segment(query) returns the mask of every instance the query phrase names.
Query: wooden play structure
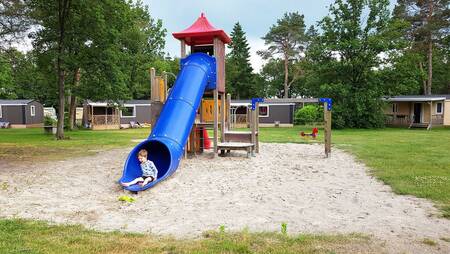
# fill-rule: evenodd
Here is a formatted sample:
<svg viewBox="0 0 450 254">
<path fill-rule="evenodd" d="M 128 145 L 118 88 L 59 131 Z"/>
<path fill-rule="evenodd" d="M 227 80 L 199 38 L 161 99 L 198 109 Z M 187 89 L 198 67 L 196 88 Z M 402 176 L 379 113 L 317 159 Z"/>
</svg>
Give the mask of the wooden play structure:
<svg viewBox="0 0 450 254">
<path fill-rule="evenodd" d="M 213 155 L 216 156 L 220 152 L 224 156 L 232 150 L 243 150 L 247 152 L 247 157 L 259 152 L 259 104 L 264 100 L 260 98 L 252 98 L 251 109 L 251 131 L 234 131 L 229 128 L 228 111 L 230 107 L 230 95 L 226 96 L 225 85 L 225 45 L 232 41 L 223 30 L 214 28 L 202 13 L 193 25 L 182 31 L 172 35 L 181 42 L 181 51 L 180 70 L 173 86 L 168 93 L 166 78 L 160 78 L 156 76 L 156 71 L 152 69 L 150 73 L 152 89 L 151 96 L 153 123 L 152 129 L 148 138 L 135 146 L 126 159 L 122 176 L 119 181 L 124 189 L 135 192 L 143 191 L 154 186 L 158 183 L 171 176 L 178 168 L 180 161 L 190 153 L 194 155 L 208 148 L 211 144 L 208 134 L 208 130 L 213 131 Z M 148 159 L 152 161 L 158 170 L 158 175 L 155 180 L 145 185 L 134 184 L 128 185 L 138 176 L 142 175 L 142 170 L 136 157 L 143 148 L 148 151 Z M 159 113 L 156 105 L 164 105 Z M 187 46 L 190 46 L 190 52 L 187 56 Z"/>
<path fill-rule="evenodd" d="M 214 57 L 216 65 L 215 76 L 216 74 L 216 88 L 205 92 L 198 109 L 185 149 L 185 156 L 201 153 L 206 149 L 210 149 L 211 143 L 215 155 L 219 153 L 225 157 L 232 150 L 242 150 L 247 152 L 248 158 L 255 153 L 259 153 L 259 103 L 264 101 L 259 98 L 252 99 L 251 104 L 248 108 L 248 122 L 250 129 L 249 131 L 236 131 L 231 128 L 231 94 L 226 94 L 225 81 L 225 44 L 232 42 L 223 30 L 215 29 L 203 15 L 192 26 L 181 32 L 172 35 L 180 41 L 181 49 L 180 53 L 182 59 L 186 58 L 189 54 L 198 53 L 204 53 Z M 163 73 L 161 76 L 157 76 L 154 68 L 150 70 L 151 83 L 152 125 L 154 125 L 167 98 L 170 94 L 167 83 L 167 74 Z M 318 99 L 310 99 L 316 102 L 324 103 L 325 137 L 325 153 L 328 157 L 331 151 L 331 99 L 325 98 Z M 212 138 L 207 134 L 212 132 Z"/>
<path fill-rule="evenodd" d="M 185 58 L 188 54 L 188 46 L 190 49 L 190 54 L 199 52 L 207 54 L 214 57 L 216 61 L 216 89 L 205 92 L 196 116 L 195 122 L 192 127 L 185 150 L 185 157 L 189 154 L 194 155 L 208 149 L 211 142 L 214 153 L 225 155 L 232 150 L 242 150 L 247 151 L 248 156 L 259 152 L 258 124 L 258 103 L 263 100 L 256 100 L 251 110 L 251 131 L 234 131 L 230 129 L 229 113 L 231 97 L 226 95 L 225 82 L 225 44 L 232 42 L 224 31 L 214 28 L 203 15 L 189 28 L 181 32 L 172 34 L 180 41 L 181 47 L 181 58 Z M 155 69 L 151 68 L 150 72 L 151 82 L 152 124 L 155 124 L 164 103 L 168 95 L 167 75 L 157 76 Z M 208 131 L 213 133 L 211 141 L 208 135 Z"/>
</svg>

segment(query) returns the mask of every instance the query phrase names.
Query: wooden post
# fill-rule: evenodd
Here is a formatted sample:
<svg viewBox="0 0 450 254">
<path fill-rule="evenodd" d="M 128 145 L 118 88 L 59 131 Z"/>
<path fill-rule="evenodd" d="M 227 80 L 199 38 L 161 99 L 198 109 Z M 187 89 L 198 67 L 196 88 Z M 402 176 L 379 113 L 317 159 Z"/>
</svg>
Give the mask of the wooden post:
<svg viewBox="0 0 450 254">
<path fill-rule="evenodd" d="M 184 40 L 181 40 L 181 58 L 185 58 L 186 56 L 186 44 Z"/>
<path fill-rule="evenodd" d="M 221 142 L 224 142 L 224 138 L 226 127 L 225 128 L 226 110 L 226 102 L 225 93 L 221 93 L 221 97 L 220 95 L 221 101 L 221 113 L 220 111 L 221 116 L 220 117 L 221 125 L 220 130 L 221 128 Z"/>
<path fill-rule="evenodd" d="M 159 92 L 157 88 L 158 87 L 159 87 L 156 83 L 156 73 L 155 68 L 151 68 L 150 70 L 150 74 L 151 90 L 151 101 L 157 101 L 157 99 Z"/>
<path fill-rule="evenodd" d="M 324 128 L 325 154 L 327 158 L 331 156 L 331 112 L 332 111 L 328 110 L 328 104 L 326 101 L 324 104 L 324 118 L 325 124 Z"/>
<path fill-rule="evenodd" d="M 251 142 L 253 145 L 252 152 L 252 154 L 253 156 L 256 148 L 256 114 L 256 107 L 255 110 L 251 110 Z M 256 106 L 258 106 L 258 103 L 256 103 Z"/>
<path fill-rule="evenodd" d="M 431 129 L 432 127 L 432 108 L 433 104 L 431 100 L 430 102 L 430 120 L 428 129 Z"/>
<path fill-rule="evenodd" d="M 226 100 L 227 99 L 226 107 L 227 111 L 226 110 L 227 114 L 226 118 L 227 122 L 227 129 L 230 130 L 231 128 L 231 118 L 232 114 L 231 107 L 231 93 L 230 95 L 228 92 Z"/>
<path fill-rule="evenodd" d="M 259 153 L 259 102 L 256 103 L 255 114 L 255 126 L 256 124 L 255 131 L 255 147 L 256 153 Z"/>
<path fill-rule="evenodd" d="M 218 146 L 217 148 L 218 142 L 218 123 L 219 119 L 218 114 L 218 89 L 215 89 L 213 93 L 214 99 L 214 157 L 218 152 Z"/>
<path fill-rule="evenodd" d="M 163 76 L 164 80 L 164 98 L 162 98 L 162 100 L 165 104 L 166 99 L 167 101 L 168 93 L 168 77 L 166 72 L 165 71 Z"/>
</svg>

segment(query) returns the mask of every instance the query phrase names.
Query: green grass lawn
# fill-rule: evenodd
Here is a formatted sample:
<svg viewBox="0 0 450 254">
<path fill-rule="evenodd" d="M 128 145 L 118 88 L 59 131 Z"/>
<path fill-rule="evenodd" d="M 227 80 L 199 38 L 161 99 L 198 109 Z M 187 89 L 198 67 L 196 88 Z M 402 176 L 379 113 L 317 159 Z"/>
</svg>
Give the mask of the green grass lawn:
<svg viewBox="0 0 450 254">
<path fill-rule="evenodd" d="M 13 161 L 46 161 L 88 155 L 102 150 L 128 146 L 132 146 L 134 140 L 138 140 L 146 138 L 149 134 L 150 128 L 99 131 L 83 130 L 70 131 L 65 133 L 68 139 L 60 141 L 55 140 L 54 136 L 44 134 L 43 128 L 30 128 L 28 129 L 0 129 L 0 160 Z"/>
<path fill-rule="evenodd" d="M 441 209 L 445 217 L 450 218 L 450 128 L 435 128 L 430 131 L 422 129 L 388 128 L 374 130 L 358 129 L 332 130 L 332 141 L 333 145 L 350 152 L 372 169 L 373 174 L 387 184 L 391 186 L 397 194 L 409 194 L 433 200 Z M 304 139 L 299 136 L 300 131 L 311 132 L 311 127 L 297 127 L 291 128 L 261 128 L 261 141 L 282 143 L 291 142 L 295 143 L 318 142 L 313 140 Z M 322 135 L 317 141 L 321 142 Z"/>
<path fill-rule="evenodd" d="M 339 253 L 358 252 L 369 249 L 376 253 L 380 246 L 371 242 L 369 238 L 358 234 L 325 236 L 307 235 L 288 236 L 280 233 L 250 233 L 246 231 L 235 233 L 229 233 L 224 231 L 208 232 L 204 233 L 202 237 L 197 239 L 178 239 L 140 234 L 113 232 L 105 233 L 86 229 L 80 226 L 51 226 L 44 222 L 23 220 L 0 220 L 0 253 L 31 253 L 62 254 L 69 253 L 78 254 L 101 253 L 110 254 L 119 253 L 123 254 L 132 253 Z"/>
</svg>

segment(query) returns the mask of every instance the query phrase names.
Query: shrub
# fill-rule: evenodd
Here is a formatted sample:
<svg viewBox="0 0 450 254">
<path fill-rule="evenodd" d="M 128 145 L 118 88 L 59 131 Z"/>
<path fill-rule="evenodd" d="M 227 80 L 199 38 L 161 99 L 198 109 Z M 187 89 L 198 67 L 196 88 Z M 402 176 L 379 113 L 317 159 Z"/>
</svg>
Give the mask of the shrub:
<svg viewBox="0 0 450 254">
<path fill-rule="evenodd" d="M 52 117 L 48 116 L 44 116 L 44 126 L 55 126 L 56 124 L 56 119 L 55 121 Z"/>
<path fill-rule="evenodd" d="M 316 105 L 308 105 L 296 110 L 294 118 L 294 123 L 297 125 L 312 124 L 316 122 L 321 122 L 323 117 L 323 109 Z"/>
</svg>

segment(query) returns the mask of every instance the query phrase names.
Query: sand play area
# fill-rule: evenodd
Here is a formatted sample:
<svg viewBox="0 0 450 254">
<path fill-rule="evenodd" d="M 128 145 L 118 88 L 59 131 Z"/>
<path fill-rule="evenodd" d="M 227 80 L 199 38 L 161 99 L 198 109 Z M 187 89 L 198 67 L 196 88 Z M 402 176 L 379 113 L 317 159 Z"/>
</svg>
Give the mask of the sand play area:
<svg viewBox="0 0 450 254">
<path fill-rule="evenodd" d="M 323 146 L 317 145 L 283 144 L 262 144 L 261 153 L 247 160 L 245 153 L 232 153 L 233 157 L 211 158 L 211 154 L 205 154 L 189 160 L 184 160 L 175 174 L 155 187 L 137 195 L 134 204 L 118 201 L 119 196 L 126 194 L 117 183 L 122 171 L 123 164 L 130 148 L 101 152 L 95 156 L 71 159 L 57 162 L 15 166 L 3 164 L 0 168 L 0 217 L 14 217 L 45 220 L 57 223 L 81 224 L 99 230 L 118 230 L 168 235 L 179 237 L 195 237 L 207 230 L 215 230 L 223 224 L 227 230 L 279 231 L 281 223 L 287 223 L 289 233 L 344 233 L 359 232 L 370 235 L 398 248 L 387 248 L 390 252 L 422 253 L 421 248 L 438 253 L 450 253 L 450 243 L 439 239 L 450 238 L 450 220 L 442 219 L 437 216 L 438 212 L 431 202 L 418 198 L 393 194 L 390 188 L 370 175 L 369 169 L 344 152 L 334 148 L 331 159 L 323 157 Z M 438 243 L 438 247 L 424 246 L 422 242 L 426 237 Z"/>
</svg>

